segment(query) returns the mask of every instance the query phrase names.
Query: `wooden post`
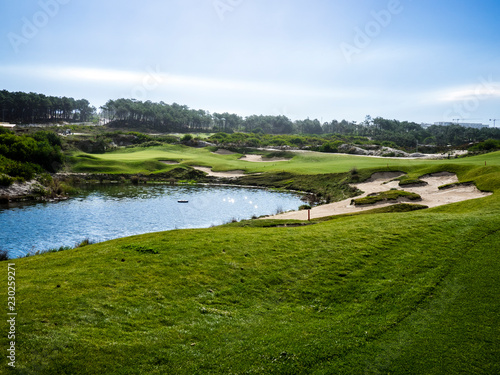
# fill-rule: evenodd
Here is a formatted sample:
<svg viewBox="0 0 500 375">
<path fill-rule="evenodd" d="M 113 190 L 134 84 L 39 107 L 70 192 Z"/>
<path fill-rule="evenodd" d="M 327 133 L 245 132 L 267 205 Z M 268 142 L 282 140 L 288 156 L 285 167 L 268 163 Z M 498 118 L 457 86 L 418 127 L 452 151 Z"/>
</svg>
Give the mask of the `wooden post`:
<svg viewBox="0 0 500 375">
<path fill-rule="evenodd" d="M 311 219 L 310 212 L 312 211 L 310 209 L 306 210 L 308 211 L 308 221 L 312 220 Z"/>
</svg>

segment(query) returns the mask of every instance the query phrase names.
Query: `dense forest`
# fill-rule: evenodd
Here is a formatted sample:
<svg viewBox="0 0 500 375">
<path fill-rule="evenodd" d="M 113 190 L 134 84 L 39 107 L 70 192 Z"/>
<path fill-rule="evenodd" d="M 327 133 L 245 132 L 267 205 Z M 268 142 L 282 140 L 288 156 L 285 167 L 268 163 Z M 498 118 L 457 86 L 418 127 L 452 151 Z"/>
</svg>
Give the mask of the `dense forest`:
<svg viewBox="0 0 500 375">
<path fill-rule="evenodd" d="M 238 132 L 272 134 L 309 134 L 313 135 L 332 134 L 369 137 L 376 141 L 389 141 L 401 147 L 415 147 L 426 144 L 441 146 L 451 145 L 456 146 L 463 145 L 473 142 L 480 142 L 490 139 L 500 139 L 500 128 L 485 128 L 479 129 L 463 127 L 459 125 L 423 127 L 419 124 L 412 122 L 384 119 L 379 117 L 373 119 L 368 115 L 362 123 L 334 120 L 322 123 L 316 119 L 309 119 L 292 121 L 285 116 L 254 115 L 244 118 L 236 114 L 224 113 L 210 113 L 204 110 L 194 110 L 184 105 L 136 101 L 128 99 L 108 100 L 102 110 L 111 127 L 136 129 L 141 128 L 164 132 L 200 132 L 207 131 L 214 132 L 219 131 L 227 133 Z"/>
<path fill-rule="evenodd" d="M 488 139 L 500 140 L 500 128 L 485 128 L 479 129 L 463 127 L 459 125 L 441 126 L 434 125 L 426 128 L 414 122 L 385 119 L 380 117 L 373 118 L 366 116 L 364 121 L 359 123 L 345 120 L 321 122 L 317 119 L 292 120 L 283 115 L 253 115 L 245 117 L 229 113 L 211 113 L 205 110 L 197 110 L 175 103 L 171 104 L 122 98 L 108 101 L 101 109 L 100 117 L 111 128 L 159 132 L 219 132 L 232 133 L 237 132 L 280 135 L 301 134 L 317 135 L 334 134 L 345 136 L 367 137 L 378 142 L 387 141 L 404 148 L 414 148 L 425 145 L 432 145 L 440 147 L 466 145 L 471 143 L 482 142 Z M 3 91 L 0 94 L 1 121 L 23 124 L 38 123 L 54 123 L 59 121 L 76 122 L 85 122 L 90 120 L 96 115 L 96 111 L 86 99 L 76 100 L 72 98 L 46 96 L 42 94 Z"/>
<path fill-rule="evenodd" d="M 43 94 L 18 92 L 10 92 L 3 89 L 0 93 L 0 118 L 2 122 L 21 123 L 19 124 L 42 123 L 55 122 L 59 121 L 84 122 L 90 121 L 92 117 L 96 113 L 96 109 L 90 106 L 89 100 L 83 99 L 75 100 L 75 98 L 47 96 Z"/>
</svg>

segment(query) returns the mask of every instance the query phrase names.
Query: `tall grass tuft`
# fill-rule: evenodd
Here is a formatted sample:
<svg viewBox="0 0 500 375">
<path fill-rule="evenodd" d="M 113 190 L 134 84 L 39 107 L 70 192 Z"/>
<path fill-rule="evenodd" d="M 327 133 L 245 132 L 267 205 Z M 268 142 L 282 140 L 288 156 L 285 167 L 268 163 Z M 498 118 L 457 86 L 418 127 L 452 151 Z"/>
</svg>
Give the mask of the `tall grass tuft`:
<svg viewBox="0 0 500 375">
<path fill-rule="evenodd" d="M 89 239 L 90 238 L 85 238 L 84 240 L 79 243 L 78 242 L 75 246 L 75 248 L 79 248 L 90 245 L 95 243 L 96 242 Z"/>
<path fill-rule="evenodd" d="M 6 250 L 0 250 L 0 261 L 10 260 L 9 259 L 8 251 Z"/>
</svg>

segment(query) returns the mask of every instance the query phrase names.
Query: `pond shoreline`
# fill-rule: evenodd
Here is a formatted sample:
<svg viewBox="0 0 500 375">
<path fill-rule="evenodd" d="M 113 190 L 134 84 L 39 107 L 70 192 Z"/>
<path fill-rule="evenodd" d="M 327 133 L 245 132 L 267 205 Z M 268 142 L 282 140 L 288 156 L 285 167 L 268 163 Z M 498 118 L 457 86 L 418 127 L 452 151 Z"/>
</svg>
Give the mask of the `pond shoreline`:
<svg viewBox="0 0 500 375">
<path fill-rule="evenodd" d="M 48 250 L 71 247 L 85 239 L 97 242 L 140 234 L 179 229 L 205 228 L 296 209 L 301 205 L 301 195 L 290 192 L 273 190 L 254 186 L 246 187 L 223 184 L 181 184 L 174 186 L 164 183 L 138 184 L 87 184 L 81 186 L 79 193 L 64 202 L 41 204 L 34 202 L 13 203 L 0 209 L 0 221 L 4 230 L 0 235 L 0 241 L 4 250 L 17 254 L 44 252 Z M 183 200 L 187 201 L 185 205 L 177 204 Z"/>
<path fill-rule="evenodd" d="M 190 185 L 234 187 L 262 189 L 284 191 L 303 195 L 303 199 L 309 201 L 314 200 L 315 194 L 312 192 L 281 188 L 280 189 L 264 185 L 255 185 L 239 184 L 237 179 L 224 177 L 208 176 L 203 172 L 195 169 L 182 169 L 183 173 L 179 173 L 137 174 L 75 173 L 58 173 L 52 174 L 52 178 L 57 181 L 65 184 L 72 190 L 78 190 L 78 186 L 87 185 L 134 185 L 157 184 L 168 184 L 174 186 Z M 52 202 L 70 199 L 73 193 L 65 191 L 60 194 L 55 194 L 35 179 L 21 183 L 15 183 L 8 187 L 0 187 L 0 204 L 7 205 L 10 203 L 28 202 Z M 176 177 L 187 177 L 185 178 L 174 178 Z"/>
</svg>

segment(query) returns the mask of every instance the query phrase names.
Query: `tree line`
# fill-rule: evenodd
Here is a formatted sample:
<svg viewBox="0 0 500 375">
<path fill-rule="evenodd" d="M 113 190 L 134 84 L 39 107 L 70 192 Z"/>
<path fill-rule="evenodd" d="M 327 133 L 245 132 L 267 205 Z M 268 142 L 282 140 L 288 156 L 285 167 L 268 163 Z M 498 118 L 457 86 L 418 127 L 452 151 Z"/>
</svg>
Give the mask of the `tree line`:
<svg viewBox="0 0 500 375">
<path fill-rule="evenodd" d="M 322 134 L 324 130 L 318 120 L 306 120 L 293 122 L 287 117 L 283 115 L 276 116 L 266 115 L 252 115 L 245 118 L 233 113 L 211 113 L 205 110 L 199 110 L 191 109 L 187 106 L 178 104 L 155 103 L 148 101 L 143 102 L 131 99 L 109 100 L 101 109 L 101 114 L 111 126 L 122 127 L 146 127 L 163 132 L 220 131 L 229 133 L 234 132 L 248 132 L 270 134 L 291 134 L 295 133 Z"/>
<path fill-rule="evenodd" d="M 225 113 L 213 113 L 203 110 L 194 110 L 184 105 L 137 101 L 132 99 L 110 100 L 101 108 L 110 125 L 122 128 L 148 128 L 163 132 L 201 132 L 206 131 L 215 132 L 219 131 L 227 133 L 238 132 L 272 134 L 309 134 L 313 135 L 332 134 L 367 137 L 376 141 L 389 141 L 401 147 L 416 148 L 420 145 L 453 146 L 463 145 L 473 142 L 480 142 L 490 139 L 500 139 L 500 128 L 468 128 L 457 125 L 443 126 L 432 125 L 426 128 L 414 122 L 385 119 L 381 117 L 373 118 L 367 115 L 364 121 L 359 123 L 345 120 L 334 120 L 322 123 L 317 119 L 307 119 L 293 121 L 283 115 L 274 116 L 270 115 L 252 115 L 244 118 L 236 114 Z"/>
<path fill-rule="evenodd" d="M 367 137 L 376 141 L 389 141 L 401 147 L 416 148 L 420 145 L 455 146 L 484 141 L 488 139 L 500 140 L 500 128 L 466 128 L 458 125 L 442 126 L 435 125 L 425 128 L 414 122 L 392 120 L 379 117 L 373 119 L 368 115 L 363 122 L 348 121 L 344 119 L 321 122 L 317 119 L 292 120 L 283 115 L 253 115 L 245 117 L 226 112 L 221 113 L 192 109 L 185 105 L 120 98 L 116 100 L 109 100 L 101 108 L 101 116 L 110 127 L 129 129 L 141 129 L 162 132 L 223 132 L 230 133 L 237 132 L 271 134 L 309 134 L 313 135 L 330 134 Z M 96 111 L 86 99 L 76 100 L 72 98 L 47 96 L 41 94 L 17 92 L 9 92 L 4 90 L 0 92 L 0 118 L 2 122 L 23 123 L 41 123 L 61 121 L 73 122 L 78 121 L 87 122 L 94 116 Z"/>
<path fill-rule="evenodd" d="M 63 97 L 47 96 L 43 94 L 18 92 L 10 92 L 3 89 L 0 93 L 0 121 L 20 124 L 39 123 L 44 123 L 61 121 L 74 122 L 89 122 L 96 113 L 96 109 L 90 105 L 89 101 L 85 99 L 80 99 L 76 100 L 70 97 Z"/>
</svg>

